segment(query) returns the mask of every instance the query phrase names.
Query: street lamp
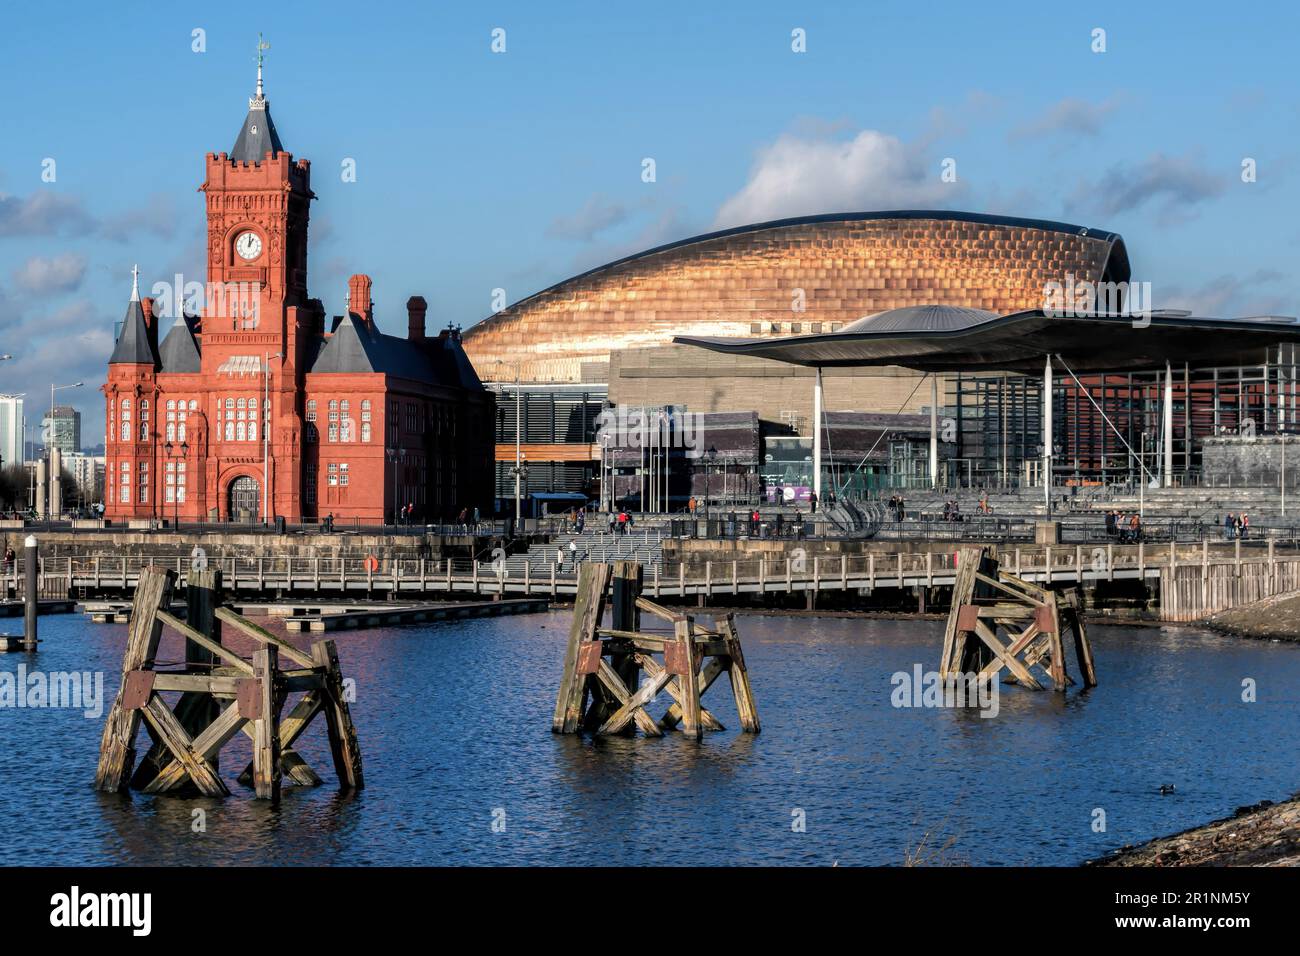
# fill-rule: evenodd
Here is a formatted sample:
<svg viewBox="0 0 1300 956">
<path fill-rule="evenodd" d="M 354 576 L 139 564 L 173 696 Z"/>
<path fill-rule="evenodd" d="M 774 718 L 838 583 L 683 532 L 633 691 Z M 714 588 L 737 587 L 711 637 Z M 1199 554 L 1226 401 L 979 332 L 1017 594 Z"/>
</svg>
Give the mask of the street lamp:
<svg viewBox="0 0 1300 956">
<path fill-rule="evenodd" d="M 393 522 L 395 527 L 398 523 L 399 504 L 398 491 L 398 462 L 404 463 L 406 456 L 406 448 L 386 448 L 385 453 L 387 458 L 393 465 Z"/>
<path fill-rule="evenodd" d="M 711 468 L 717 456 L 716 447 L 710 446 L 706 453 L 706 457 L 707 461 L 705 471 L 705 509 L 706 523 L 710 516 Z"/>
<path fill-rule="evenodd" d="M 51 384 L 50 395 L 51 393 L 49 420 L 49 429 L 46 442 L 47 451 L 52 446 L 54 438 L 54 418 L 55 392 L 59 390 L 80 387 L 85 383 L 82 382 L 63 385 L 57 385 Z"/>
<path fill-rule="evenodd" d="M 515 420 L 514 424 L 515 440 L 515 463 L 512 472 L 515 478 L 515 527 L 519 528 L 521 517 L 521 475 L 525 473 L 522 466 L 521 435 L 522 426 L 521 415 L 521 362 L 515 362 L 516 373 L 515 382 Z M 504 360 L 498 359 L 497 364 L 505 365 Z"/>
<path fill-rule="evenodd" d="M 49 426 L 46 444 L 46 450 L 50 473 L 47 478 L 47 499 L 52 505 L 52 490 L 55 484 L 57 476 L 53 473 L 54 469 L 54 462 L 52 451 L 54 446 L 55 432 L 54 410 L 55 404 L 55 391 L 60 390 L 81 387 L 84 383 L 78 382 L 65 385 L 57 385 L 51 384 L 51 394 L 49 418 Z M 52 521 L 55 517 L 51 512 L 48 516 Z"/>
<path fill-rule="evenodd" d="M 270 360 L 275 359 L 284 359 L 283 353 L 276 353 L 272 355 L 264 353 L 263 371 L 264 375 L 264 398 L 261 415 L 261 428 L 263 436 L 263 499 L 262 508 L 263 526 L 267 524 L 269 517 L 269 457 L 270 453 L 269 434 L 272 417 L 270 413 L 269 391 L 270 373 Z"/>
<path fill-rule="evenodd" d="M 178 529 L 178 506 L 181 487 L 179 469 L 174 468 L 172 476 L 173 480 L 171 486 L 173 501 L 173 530 Z M 169 463 L 176 465 L 173 455 L 175 447 L 169 440 L 164 446 Z M 184 441 L 179 445 L 180 461 L 183 464 L 187 458 L 188 452 L 188 443 Z"/>
</svg>

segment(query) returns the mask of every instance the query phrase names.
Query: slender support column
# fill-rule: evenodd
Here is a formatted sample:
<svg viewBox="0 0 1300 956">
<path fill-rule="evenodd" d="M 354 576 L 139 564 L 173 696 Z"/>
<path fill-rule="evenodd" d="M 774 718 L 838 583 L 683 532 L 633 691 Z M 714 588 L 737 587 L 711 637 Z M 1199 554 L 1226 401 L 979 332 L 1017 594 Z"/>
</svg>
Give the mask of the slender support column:
<svg viewBox="0 0 1300 956">
<path fill-rule="evenodd" d="M 815 367 L 814 403 L 813 450 L 813 491 L 816 496 L 818 509 L 822 507 L 822 437 L 821 439 L 823 392 L 822 371 L 820 367 Z"/>
<path fill-rule="evenodd" d="M 1163 487 L 1172 487 L 1173 453 L 1173 381 L 1171 364 L 1167 361 L 1164 388 L 1163 429 L 1164 436 L 1163 461 Z"/>
<path fill-rule="evenodd" d="M 24 569 L 25 573 L 24 590 L 24 634 L 23 643 L 26 648 L 34 649 L 38 641 L 39 562 L 38 540 L 34 535 L 27 535 L 24 544 Z"/>
<path fill-rule="evenodd" d="M 930 434 L 930 451 L 929 462 L 932 488 L 938 488 L 938 379 L 936 373 L 930 373 L 931 385 Z"/>
<path fill-rule="evenodd" d="M 1043 422 L 1042 426 L 1043 444 L 1043 481 L 1047 516 L 1051 514 L 1052 441 L 1053 443 L 1052 427 L 1053 405 L 1052 407 L 1053 376 L 1051 358 L 1050 354 L 1045 357 L 1045 365 L 1043 391 Z"/>
</svg>

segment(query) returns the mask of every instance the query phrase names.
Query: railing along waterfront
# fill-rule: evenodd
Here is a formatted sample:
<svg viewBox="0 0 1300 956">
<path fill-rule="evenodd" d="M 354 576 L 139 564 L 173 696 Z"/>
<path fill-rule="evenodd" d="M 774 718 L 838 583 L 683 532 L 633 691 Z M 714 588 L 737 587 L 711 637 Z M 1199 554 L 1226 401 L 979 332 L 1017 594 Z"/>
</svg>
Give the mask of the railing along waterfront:
<svg viewBox="0 0 1300 956">
<path fill-rule="evenodd" d="M 1171 613 L 1195 615 L 1238 603 L 1250 594 L 1258 597 L 1300 587 L 1300 551 L 1273 542 L 1204 541 L 1192 546 L 1174 544 L 1005 546 L 997 549 L 1004 570 L 1037 583 L 1082 584 L 1120 580 L 1162 580 L 1162 599 Z M 368 556 L 328 557 L 279 555 L 209 557 L 208 565 L 221 568 L 226 588 L 234 592 L 277 592 L 285 596 L 311 594 L 451 594 L 568 596 L 575 592 L 577 573 L 555 562 L 520 562 Z M 847 554 L 786 554 L 732 560 L 668 561 L 646 570 L 645 594 L 660 597 L 675 597 L 837 591 L 867 592 L 881 588 L 943 587 L 954 583 L 956 550 L 851 553 Z M 191 565 L 190 557 L 173 555 L 50 556 L 42 559 L 38 578 L 42 596 L 133 589 L 144 566 L 159 565 L 184 573 Z M 4 570 L 5 589 L 17 596 L 25 573 L 22 558 Z"/>
</svg>

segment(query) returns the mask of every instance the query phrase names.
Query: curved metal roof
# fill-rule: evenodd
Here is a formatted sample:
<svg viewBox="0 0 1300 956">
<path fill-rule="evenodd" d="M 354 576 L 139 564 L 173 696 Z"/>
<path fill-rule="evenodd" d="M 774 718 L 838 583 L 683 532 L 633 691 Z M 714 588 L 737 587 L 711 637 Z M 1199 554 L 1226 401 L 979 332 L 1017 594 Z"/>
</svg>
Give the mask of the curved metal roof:
<svg viewBox="0 0 1300 956">
<path fill-rule="evenodd" d="M 881 210 L 822 214 L 782 219 L 744 225 L 703 234 L 644 250 L 606 263 L 565 279 L 517 301 L 466 329 L 467 334 L 496 317 L 505 317 L 530 301 L 564 286 L 633 262 L 686 247 L 743 234 L 783 228 L 826 223 L 886 220 L 925 220 L 966 222 L 1006 228 L 1027 228 L 1073 235 L 1112 244 L 1111 256 L 1117 267 L 1114 279 L 1120 281 L 1129 279 L 1130 269 L 1126 247 L 1120 234 L 1109 231 L 1055 221 L 946 210 Z"/>
<path fill-rule="evenodd" d="M 900 308 L 876 313 L 845 325 L 839 332 L 869 332 L 875 334 L 890 332 L 900 333 L 954 331 L 966 329 L 997 318 L 999 313 L 978 309 L 936 305 L 927 305 Z"/>
<path fill-rule="evenodd" d="M 857 321 L 837 332 L 761 339 L 674 337 L 673 342 L 729 354 L 740 354 L 811 367 L 899 366 L 921 371 L 992 371 L 1041 372 L 1046 354 L 1058 355 L 1076 372 L 1103 372 L 1158 368 L 1169 362 L 1197 367 L 1263 364 L 1268 347 L 1284 342 L 1300 342 L 1300 321 L 1288 318 L 1213 319 L 1166 311 L 1139 317 L 1100 313 L 1061 318 L 1037 309 L 1000 316 L 972 309 L 932 306 L 893 310 Z"/>
</svg>

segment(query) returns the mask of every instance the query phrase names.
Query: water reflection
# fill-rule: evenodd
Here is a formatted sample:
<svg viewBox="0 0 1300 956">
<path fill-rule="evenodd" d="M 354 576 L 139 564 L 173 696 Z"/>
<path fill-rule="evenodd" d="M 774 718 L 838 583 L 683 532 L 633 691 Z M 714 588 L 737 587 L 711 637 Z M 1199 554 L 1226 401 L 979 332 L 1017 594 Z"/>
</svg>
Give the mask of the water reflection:
<svg viewBox="0 0 1300 956">
<path fill-rule="evenodd" d="M 1293 791 L 1300 647 L 1239 641 L 1187 629 L 1092 628 L 1102 686 L 1061 696 L 1002 685 L 997 718 L 985 719 L 974 709 L 893 708 L 891 674 L 936 664 L 942 627 L 933 622 L 754 616 L 739 619 L 764 729 L 760 736 L 742 734 L 725 678 L 710 689 L 703 702 L 727 728 L 697 743 L 683 739 L 556 737 L 549 729 L 568 614 L 558 613 L 338 635 L 345 671 L 358 682 L 354 708 L 368 788 L 355 796 L 338 794 L 322 726 L 314 725 L 295 747 L 328 783 L 321 788 L 286 788 L 282 807 L 271 809 L 234 780 L 250 756 L 242 734 L 224 753 L 221 771 L 233 791 L 229 799 L 101 795 L 91 789 L 102 722 L 69 710 L 0 709 L 0 784 L 12 805 L 24 807 L 24 822 L 0 837 L 1 864 L 533 864 L 603 862 L 629 864 L 899 864 L 921 841 L 946 848 L 950 860 L 997 864 L 1069 863 Z M 40 654 L 0 656 L 0 670 L 14 671 L 20 658 L 45 670 L 104 670 L 106 695 L 115 694 L 125 629 L 67 617 L 45 618 Z M 1241 702 L 1241 681 L 1250 676 L 1259 684 L 1258 703 Z M 1105 808 L 1108 832 L 1092 833 L 1092 812 Z"/>
</svg>

